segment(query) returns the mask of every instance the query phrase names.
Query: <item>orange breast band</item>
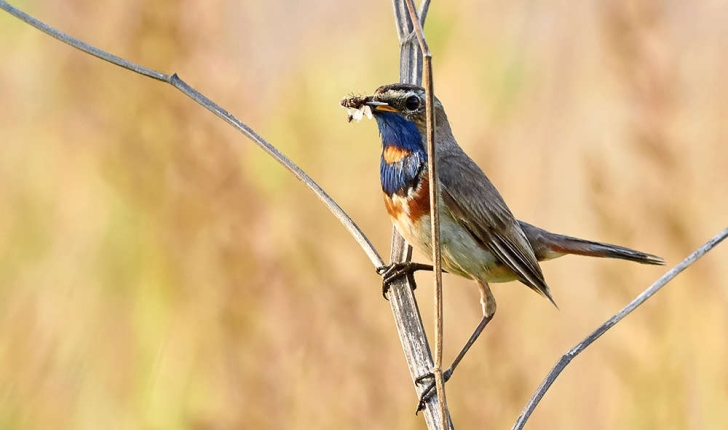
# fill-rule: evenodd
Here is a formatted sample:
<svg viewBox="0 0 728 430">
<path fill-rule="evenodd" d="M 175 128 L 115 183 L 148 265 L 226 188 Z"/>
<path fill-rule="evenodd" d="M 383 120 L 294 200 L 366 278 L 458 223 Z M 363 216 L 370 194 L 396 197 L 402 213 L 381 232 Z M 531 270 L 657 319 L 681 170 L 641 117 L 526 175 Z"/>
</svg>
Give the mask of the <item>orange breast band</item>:
<svg viewBox="0 0 728 430">
<path fill-rule="evenodd" d="M 383 151 L 383 157 L 384 161 L 388 164 L 392 164 L 400 161 L 412 153 L 409 150 L 391 145 L 388 145 Z"/>
</svg>

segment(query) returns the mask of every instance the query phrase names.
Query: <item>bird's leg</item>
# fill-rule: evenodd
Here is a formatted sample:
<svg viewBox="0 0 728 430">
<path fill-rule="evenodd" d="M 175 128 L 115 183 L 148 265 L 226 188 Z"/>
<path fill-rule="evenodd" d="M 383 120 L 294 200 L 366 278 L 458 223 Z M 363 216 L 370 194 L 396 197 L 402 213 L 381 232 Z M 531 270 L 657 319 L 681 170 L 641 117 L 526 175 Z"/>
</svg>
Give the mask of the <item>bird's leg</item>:
<svg viewBox="0 0 728 430">
<path fill-rule="evenodd" d="M 402 276 L 411 276 L 415 271 L 422 270 L 432 271 L 434 266 L 430 265 L 411 262 L 402 262 L 394 263 L 384 266 L 382 266 L 376 269 L 377 273 L 383 278 L 382 285 L 382 294 L 385 299 L 387 299 L 387 294 L 390 288 L 391 283 L 396 279 Z"/>
<path fill-rule="evenodd" d="M 444 382 L 448 381 L 452 375 L 455 369 L 485 328 L 488 323 L 492 320 L 496 310 L 496 301 L 487 283 L 478 281 L 480 293 L 480 300 L 483 316 L 475 330 L 454 360 L 451 365 L 443 374 Z M 432 380 L 434 376 L 431 372 L 416 379 L 416 383 L 420 383 L 431 379 L 426 389 L 422 393 L 417 408 L 416 413 L 424 409 L 426 401 L 435 393 L 435 382 Z"/>
</svg>

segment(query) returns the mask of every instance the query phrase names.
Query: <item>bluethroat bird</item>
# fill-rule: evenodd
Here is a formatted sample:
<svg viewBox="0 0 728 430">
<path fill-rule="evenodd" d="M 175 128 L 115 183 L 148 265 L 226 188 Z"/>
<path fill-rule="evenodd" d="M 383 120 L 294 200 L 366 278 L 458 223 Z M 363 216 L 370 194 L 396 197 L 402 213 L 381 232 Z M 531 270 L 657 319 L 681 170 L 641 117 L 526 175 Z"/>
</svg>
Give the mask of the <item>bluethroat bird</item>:
<svg viewBox="0 0 728 430">
<path fill-rule="evenodd" d="M 483 172 L 456 142 L 442 104 L 434 98 L 435 136 L 440 186 L 439 198 L 442 264 L 444 271 L 477 281 L 483 317 L 477 327 L 444 375 L 447 380 L 496 312 L 496 303 L 489 284 L 518 280 L 555 304 L 538 262 L 570 254 L 621 259 L 645 264 L 662 265 L 665 261 L 660 257 L 619 246 L 552 233 L 516 219 L 495 187 Z M 432 257 L 425 102 L 425 89 L 414 85 L 398 83 L 379 87 L 372 96 L 345 98 L 340 104 L 349 110 L 349 120 L 360 120 L 364 114 L 376 120 L 382 143 L 380 175 L 385 207 L 395 227 L 411 246 Z M 410 274 L 413 270 L 432 269 L 429 265 L 406 263 L 382 268 L 379 272 L 384 275 L 383 292 L 394 277 Z"/>
</svg>

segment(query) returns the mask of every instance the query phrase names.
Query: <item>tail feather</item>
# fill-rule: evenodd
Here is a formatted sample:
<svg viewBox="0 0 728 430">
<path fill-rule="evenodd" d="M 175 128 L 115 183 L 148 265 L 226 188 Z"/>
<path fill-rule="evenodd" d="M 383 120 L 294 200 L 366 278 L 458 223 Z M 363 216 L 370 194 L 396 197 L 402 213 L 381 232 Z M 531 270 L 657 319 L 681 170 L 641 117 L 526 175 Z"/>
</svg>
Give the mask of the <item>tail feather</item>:
<svg viewBox="0 0 728 430">
<path fill-rule="evenodd" d="M 664 259 L 655 255 L 645 253 L 625 247 L 575 238 L 566 236 L 563 236 L 552 244 L 552 250 L 560 253 L 609 258 L 620 259 L 631 261 L 643 264 L 656 265 L 665 265 Z"/>
<path fill-rule="evenodd" d="M 631 261 L 643 264 L 656 265 L 664 265 L 665 261 L 661 257 L 620 246 L 551 233 L 542 229 L 520 221 L 521 226 L 529 241 L 539 261 L 555 258 L 568 254 L 582 255 L 586 256 L 619 259 Z"/>
</svg>

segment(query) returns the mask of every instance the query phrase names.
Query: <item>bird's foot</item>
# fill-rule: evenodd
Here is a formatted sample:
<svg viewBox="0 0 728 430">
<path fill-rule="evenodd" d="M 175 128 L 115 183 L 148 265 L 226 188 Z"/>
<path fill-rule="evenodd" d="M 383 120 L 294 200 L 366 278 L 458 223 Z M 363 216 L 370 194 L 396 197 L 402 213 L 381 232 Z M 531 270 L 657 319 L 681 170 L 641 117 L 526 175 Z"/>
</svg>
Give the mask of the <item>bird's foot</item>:
<svg viewBox="0 0 728 430">
<path fill-rule="evenodd" d="M 384 298 L 388 300 L 387 296 L 392 282 L 398 278 L 404 276 L 411 276 L 415 271 L 422 270 L 427 270 L 432 271 L 433 267 L 430 265 L 411 262 L 398 262 L 376 268 L 377 273 L 382 277 L 382 294 Z"/>
<path fill-rule="evenodd" d="M 427 384 L 425 389 L 421 393 L 415 414 L 417 415 L 419 411 L 424 410 L 427 402 L 436 392 L 436 383 L 434 375 L 431 371 L 430 373 L 424 375 L 416 378 L 415 383 L 418 384 Z M 451 377 L 453 373 L 452 367 L 443 372 L 443 383 L 448 381 Z"/>
</svg>

